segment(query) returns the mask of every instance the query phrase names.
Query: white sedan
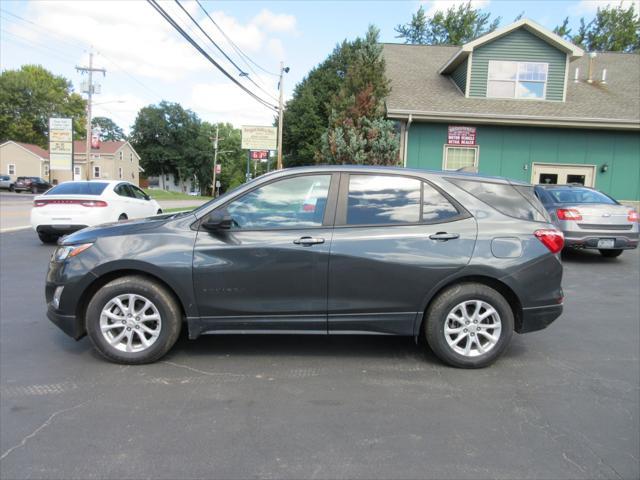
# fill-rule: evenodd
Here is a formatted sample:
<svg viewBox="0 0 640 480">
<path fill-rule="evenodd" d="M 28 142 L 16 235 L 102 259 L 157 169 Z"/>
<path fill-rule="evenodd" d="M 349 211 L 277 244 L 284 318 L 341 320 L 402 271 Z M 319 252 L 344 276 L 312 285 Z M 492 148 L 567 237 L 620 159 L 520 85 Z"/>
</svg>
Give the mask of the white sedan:
<svg viewBox="0 0 640 480">
<path fill-rule="evenodd" d="M 60 236 L 71 233 L 86 227 L 111 222 L 137 218 L 143 218 L 163 213 L 160 205 L 143 192 L 140 188 L 126 181 L 111 181 L 94 180 L 90 181 L 74 181 L 64 182 L 50 189 L 42 195 L 35 197 L 33 207 L 31 211 L 31 224 L 43 243 L 55 243 Z"/>
</svg>

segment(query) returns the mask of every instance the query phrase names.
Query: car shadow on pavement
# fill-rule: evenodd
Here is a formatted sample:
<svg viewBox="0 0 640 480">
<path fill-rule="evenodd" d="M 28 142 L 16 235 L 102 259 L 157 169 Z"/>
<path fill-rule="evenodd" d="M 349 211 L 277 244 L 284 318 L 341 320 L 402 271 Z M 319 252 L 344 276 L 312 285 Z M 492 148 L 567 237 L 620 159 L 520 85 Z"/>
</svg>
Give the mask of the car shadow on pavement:
<svg viewBox="0 0 640 480">
<path fill-rule="evenodd" d="M 587 264 L 614 264 L 625 260 L 624 259 L 625 255 L 631 255 L 635 254 L 635 250 L 632 250 L 625 252 L 620 256 L 616 258 L 608 258 L 604 257 L 596 250 L 567 249 L 562 251 L 562 261 L 566 263 Z"/>
</svg>

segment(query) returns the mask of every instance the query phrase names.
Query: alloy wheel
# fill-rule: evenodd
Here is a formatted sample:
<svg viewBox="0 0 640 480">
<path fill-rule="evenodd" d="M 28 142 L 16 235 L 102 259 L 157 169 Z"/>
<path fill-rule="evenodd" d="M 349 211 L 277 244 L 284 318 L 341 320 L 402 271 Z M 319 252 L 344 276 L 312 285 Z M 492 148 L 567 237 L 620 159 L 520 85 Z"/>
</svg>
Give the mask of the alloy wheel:
<svg viewBox="0 0 640 480">
<path fill-rule="evenodd" d="M 445 321 L 444 328 L 445 338 L 449 347 L 457 353 L 466 357 L 474 357 L 485 354 L 494 348 L 499 341 L 502 328 L 502 322 L 496 309 L 487 302 L 480 300 L 469 300 L 460 303 L 450 310 Z"/>
<path fill-rule="evenodd" d="M 125 352 L 141 352 L 152 346 L 157 340 L 160 334 L 162 325 L 159 310 L 149 299 L 137 294 L 123 294 L 115 297 L 107 302 L 101 312 L 100 319 L 100 329 L 104 338 L 113 348 Z"/>
</svg>

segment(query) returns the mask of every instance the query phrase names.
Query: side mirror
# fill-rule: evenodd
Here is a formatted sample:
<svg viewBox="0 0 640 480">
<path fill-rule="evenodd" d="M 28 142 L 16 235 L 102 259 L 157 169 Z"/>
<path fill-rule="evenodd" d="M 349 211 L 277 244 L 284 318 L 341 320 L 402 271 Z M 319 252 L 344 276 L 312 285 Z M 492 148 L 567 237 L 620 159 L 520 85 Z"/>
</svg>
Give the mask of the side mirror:
<svg viewBox="0 0 640 480">
<path fill-rule="evenodd" d="M 211 231 L 224 230 L 232 228 L 233 222 L 232 217 L 225 211 L 215 211 L 208 215 L 208 216 L 201 225 L 204 228 Z"/>
</svg>

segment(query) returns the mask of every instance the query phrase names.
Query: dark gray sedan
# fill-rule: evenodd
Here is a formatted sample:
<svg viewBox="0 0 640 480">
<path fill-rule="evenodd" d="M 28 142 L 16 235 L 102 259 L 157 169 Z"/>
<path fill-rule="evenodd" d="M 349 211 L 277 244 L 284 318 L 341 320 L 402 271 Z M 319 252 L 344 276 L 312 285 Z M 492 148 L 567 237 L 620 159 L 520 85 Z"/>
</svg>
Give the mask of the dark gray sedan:
<svg viewBox="0 0 640 480">
<path fill-rule="evenodd" d="M 87 228 L 65 238 L 52 257 L 47 277 L 46 292 L 49 319 L 77 340 L 87 334 L 98 351 L 107 359 L 131 365 L 159 360 L 174 344 L 184 323 L 192 340 L 203 334 L 285 333 L 346 335 L 369 334 L 423 337 L 442 360 L 457 367 L 484 367 L 498 358 L 508 345 L 513 332 L 523 333 L 543 329 L 562 313 L 562 266 L 558 255 L 563 245 L 563 235 L 553 226 L 529 184 L 453 172 L 435 173 L 395 168 L 333 166 L 293 169 L 269 173 L 190 212 Z"/>
<path fill-rule="evenodd" d="M 604 257 L 617 257 L 626 249 L 637 249 L 639 236 L 638 221 L 638 214 L 635 209 L 621 204 L 609 196 L 594 189 L 580 185 L 536 185 L 535 192 L 551 216 L 552 220 L 565 235 L 565 247 L 583 249 L 598 249 Z"/>
</svg>

